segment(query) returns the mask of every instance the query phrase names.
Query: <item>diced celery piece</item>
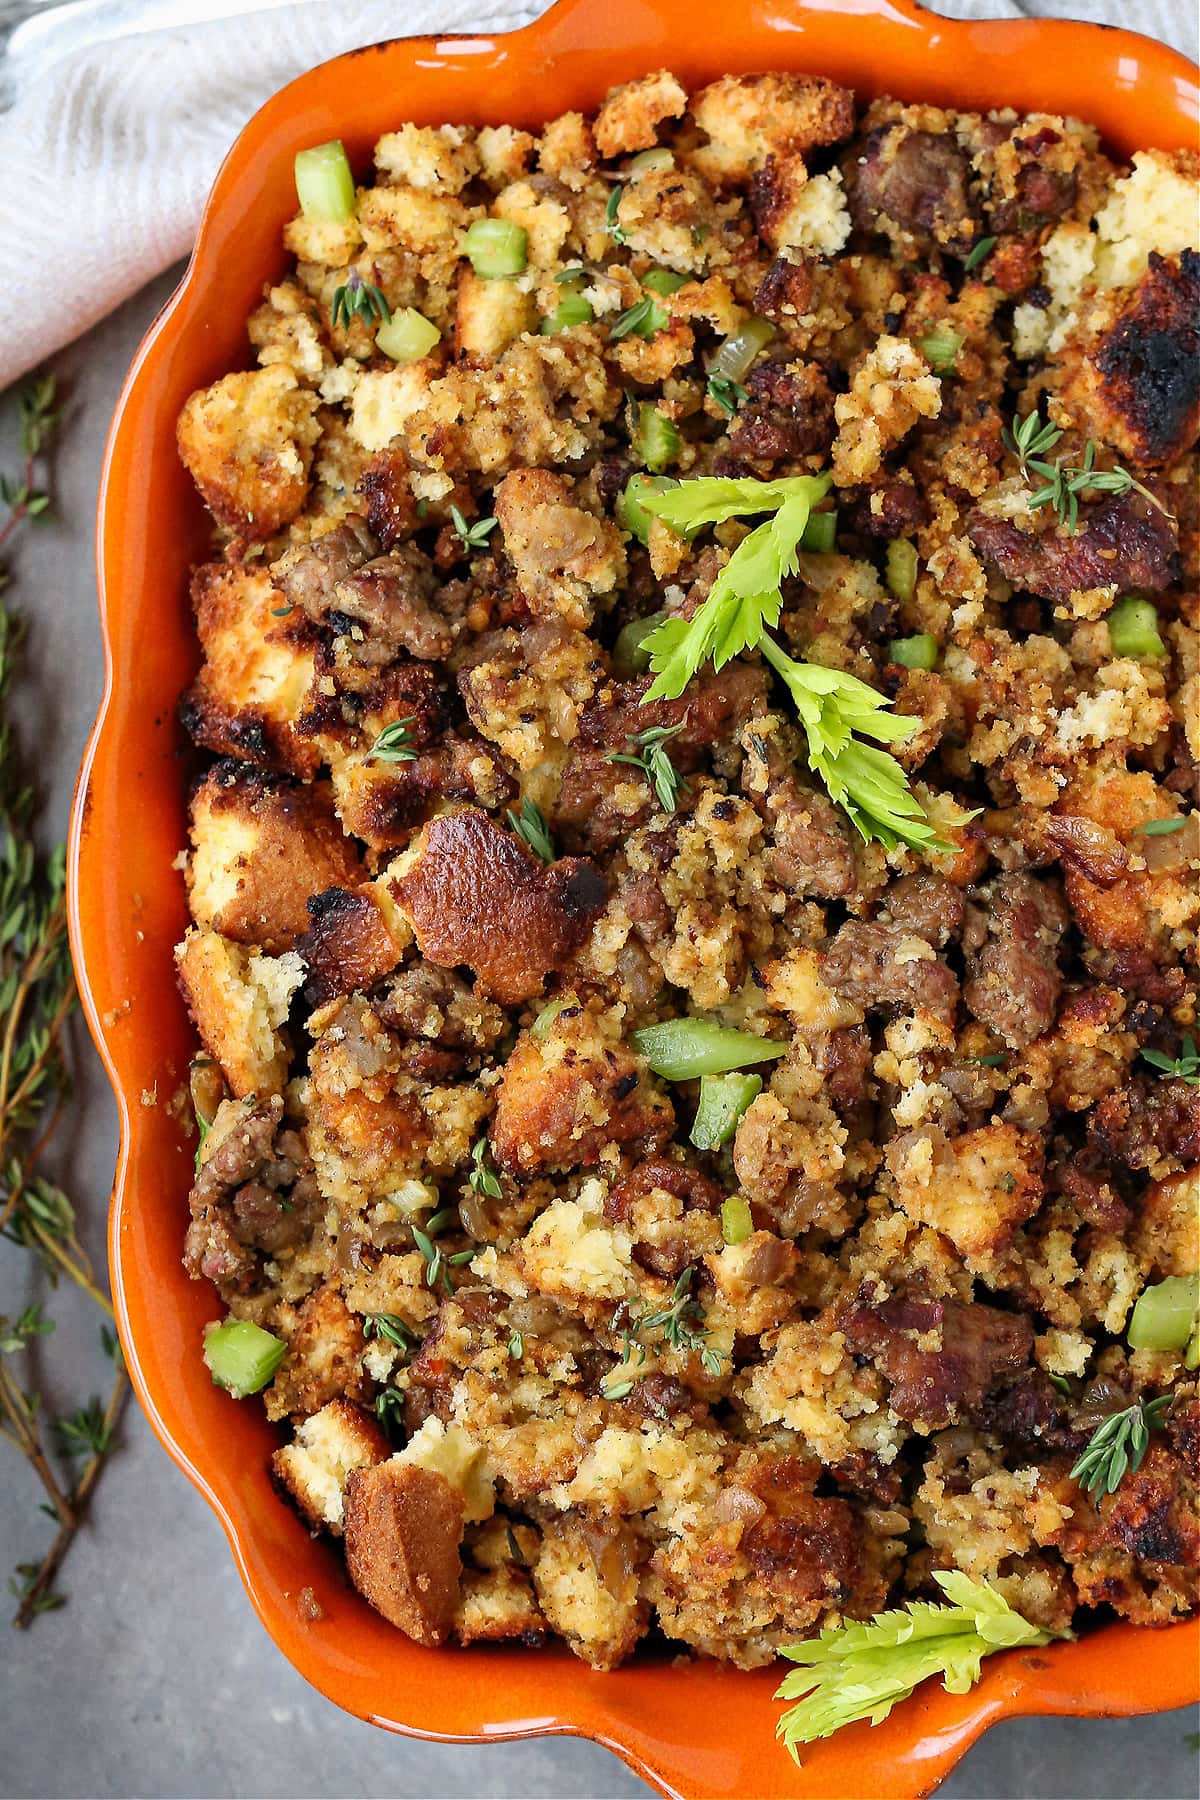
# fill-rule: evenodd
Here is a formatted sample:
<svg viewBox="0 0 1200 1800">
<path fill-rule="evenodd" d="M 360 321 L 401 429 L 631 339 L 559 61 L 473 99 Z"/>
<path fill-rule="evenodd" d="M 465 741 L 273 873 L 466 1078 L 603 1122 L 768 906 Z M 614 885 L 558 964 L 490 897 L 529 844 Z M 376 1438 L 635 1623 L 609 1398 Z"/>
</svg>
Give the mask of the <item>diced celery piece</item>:
<svg viewBox="0 0 1200 1800">
<path fill-rule="evenodd" d="M 355 188 L 353 176 L 342 141 L 333 140 L 297 153 L 294 163 L 295 185 L 301 210 L 307 219 L 345 222 L 355 214 Z"/>
<path fill-rule="evenodd" d="M 220 1324 L 215 1323 L 205 1326 L 203 1356 L 214 1382 L 239 1400 L 259 1391 L 273 1378 L 286 1353 L 286 1343 L 250 1321 L 231 1318 Z"/>
<path fill-rule="evenodd" d="M 1179 1276 L 1167 1278 L 1145 1289 L 1136 1301 L 1127 1330 L 1127 1342 L 1133 1350 L 1181 1350 L 1189 1344 L 1197 1328 L 1197 1316 L 1200 1311 L 1200 1276 Z"/>
<path fill-rule="evenodd" d="M 690 1135 L 692 1144 L 701 1151 L 721 1148 L 733 1138 L 738 1121 L 762 1088 L 762 1076 L 731 1073 L 716 1075 L 706 1075 L 702 1078 L 699 1099 Z"/>
<path fill-rule="evenodd" d="M 815 553 L 831 553 L 835 548 L 837 524 L 837 510 L 829 510 L 811 515 L 804 529 L 800 546 L 803 551 Z"/>
<path fill-rule="evenodd" d="M 889 646 L 889 657 L 892 662 L 901 666 L 914 669 L 931 670 L 936 666 L 939 648 L 937 639 L 932 634 L 917 634 L 909 637 L 892 639 Z"/>
<path fill-rule="evenodd" d="M 783 1056 L 789 1048 L 788 1043 L 725 1027 L 708 1020 L 686 1017 L 646 1027 L 632 1034 L 632 1041 L 655 1073 L 668 1080 L 683 1081 L 737 1069 Z"/>
<path fill-rule="evenodd" d="M 646 469 L 656 473 L 660 472 L 677 459 L 681 445 L 680 435 L 675 423 L 648 403 L 641 403 L 638 408 L 636 424 L 630 445 L 636 458 Z"/>
<path fill-rule="evenodd" d="M 1151 601 L 1126 596 L 1117 602 L 1107 616 L 1111 646 L 1115 655 L 1133 658 L 1160 658 L 1166 654 L 1166 648 L 1159 633 L 1157 610 Z"/>
<path fill-rule="evenodd" d="M 963 342 L 961 335 L 946 328 L 934 330 L 920 340 L 918 346 L 933 370 L 939 374 L 946 374 L 953 371 L 958 352 Z"/>
<path fill-rule="evenodd" d="M 675 160 L 672 152 L 666 146 L 656 146 L 642 151 L 633 156 L 629 165 L 630 174 L 637 175 L 649 172 L 665 172 L 675 166 Z"/>
<path fill-rule="evenodd" d="M 741 1194 L 728 1197 L 722 1204 L 721 1211 L 722 1234 L 726 1245 L 734 1246 L 745 1241 L 753 1234 L 753 1220 L 749 1203 Z"/>
<path fill-rule="evenodd" d="M 771 321 L 752 314 L 739 328 L 718 347 L 708 366 L 708 376 L 722 377 L 739 383 L 743 381 L 756 358 L 776 334 L 776 328 Z"/>
<path fill-rule="evenodd" d="M 909 539 L 897 538 L 888 543 L 886 554 L 886 584 L 893 597 L 902 602 L 911 600 L 915 591 L 918 568 L 918 557 L 915 545 Z"/>
<path fill-rule="evenodd" d="M 420 312 L 412 308 L 403 308 L 393 313 L 390 321 L 378 326 L 375 336 L 375 345 L 396 364 L 408 364 L 424 358 L 439 341 L 441 334 L 438 328 Z"/>
<path fill-rule="evenodd" d="M 618 522 L 644 545 L 648 544 L 651 516 L 642 504 L 641 497 L 648 493 L 659 492 L 680 485 L 675 478 L 660 476 L 653 476 L 639 472 L 632 475 L 618 498 L 615 509 Z"/>
<path fill-rule="evenodd" d="M 543 318 L 539 329 L 542 335 L 556 335 L 565 330 L 577 326 L 590 323 L 594 320 L 594 311 L 590 302 L 584 295 L 567 293 L 550 314 Z"/>
<path fill-rule="evenodd" d="M 676 292 L 688 283 L 691 277 L 663 268 L 653 268 L 641 278 L 641 285 L 646 289 L 661 296 L 667 296 Z"/>
<path fill-rule="evenodd" d="M 650 666 L 649 652 L 642 648 L 643 640 L 663 622 L 667 616 L 665 612 L 661 612 L 630 621 L 622 629 L 615 640 L 612 652 L 612 661 L 615 672 L 624 680 L 645 672 Z"/>
<path fill-rule="evenodd" d="M 464 248 L 475 272 L 482 278 L 493 279 L 516 276 L 525 270 L 527 254 L 527 231 L 522 227 L 506 219 L 486 218 L 472 222 L 465 235 Z"/>
</svg>

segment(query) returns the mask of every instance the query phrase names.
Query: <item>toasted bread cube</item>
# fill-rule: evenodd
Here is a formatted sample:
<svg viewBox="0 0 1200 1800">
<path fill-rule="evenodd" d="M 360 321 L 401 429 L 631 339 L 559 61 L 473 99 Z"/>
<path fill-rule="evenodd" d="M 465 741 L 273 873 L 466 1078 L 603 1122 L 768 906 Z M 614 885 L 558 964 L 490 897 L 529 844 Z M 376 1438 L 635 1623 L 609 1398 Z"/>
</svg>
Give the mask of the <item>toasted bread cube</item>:
<svg viewBox="0 0 1200 1800">
<path fill-rule="evenodd" d="M 207 389 L 195 391 L 182 408 L 177 429 L 179 453 L 216 520 L 242 537 L 256 541 L 270 537 L 300 512 L 308 495 L 312 448 L 320 432 L 316 395 L 299 385 L 293 370 L 281 363 L 257 370 L 227 375 Z"/>
<path fill-rule="evenodd" d="M 305 962 L 309 976 L 306 994 L 317 1001 L 370 988 L 397 966 L 407 944 L 391 935 L 383 910 L 370 892 L 352 893 L 339 887 L 309 899 L 310 928 L 295 945 Z"/>
<path fill-rule="evenodd" d="M 544 1641 L 548 1630 L 545 1618 L 536 1601 L 529 1578 L 518 1568 L 509 1565 L 494 1569 L 465 1571 L 453 1623 L 454 1637 L 464 1646 L 477 1642 L 499 1642 L 521 1640 L 529 1647 L 536 1647 Z"/>
<path fill-rule="evenodd" d="M 234 764 L 219 764 L 211 771 L 193 795 L 191 825 L 192 850 L 187 875 L 189 902 L 193 918 L 201 926 L 275 953 L 293 948 L 298 937 L 309 929 L 308 899 L 334 887 L 355 888 L 364 874 L 357 850 L 337 823 L 329 783 L 295 784 Z"/>
<path fill-rule="evenodd" d="M 607 1556 L 595 1546 L 603 1527 L 598 1524 L 586 1527 L 571 1514 L 544 1536 L 532 1574 L 538 1599 L 551 1627 L 565 1638 L 573 1651 L 595 1669 L 613 1669 L 625 1659 L 647 1628 L 649 1602 L 639 1599 L 639 1577 L 631 1559 L 622 1557 L 620 1539 L 629 1536 L 626 1528 L 615 1522 L 608 1527 L 614 1554 Z M 597 1557 L 604 1561 L 604 1574 L 597 1566 Z"/>
<path fill-rule="evenodd" d="M 420 127 L 412 123 L 403 123 L 399 129 L 380 138 L 375 147 L 375 164 L 384 181 L 446 194 L 458 194 L 479 170 L 479 158 L 471 128 L 459 126 Z"/>
<path fill-rule="evenodd" d="M 485 1451 L 461 1425 L 433 1416 L 427 1418 L 395 1460 L 439 1472 L 463 1497 L 464 1523 L 481 1522 L 491 1517 L 494 1509 L 494 1479 L 487 1469 Z"/>
<path fill-rule="evenodd" d="M 361 1319 L 349 1310 L 337 1286 L 328 1281 L 305 1299 L 289 1338 L 287 1353 L 263 1399 L 268 1418 L 278 1420 L 290 1415 L 317 1414 L 333 1400 L 361 1398 L 368 1382 L 362 1366 L 365 1342 Z"/>
<path fill-rule="evenodd" d="M 483 126 L 477 135 L 476 145 L 481 162 L 483 179 L 494 187 L 502 186 L 518 177 L 525 171 L 536 141 L 532 135 L 511 125 Z"/>
<path fill-rule="evenodd" d="M 300 777 L 312 776 L 320 760 L 314 745 L 297 735 L 296 724 L 307 704 L 314 677 L 314 644 L 317 636 L 297 608 L 287 613 L 287 602 L 264 571 L 243 566 L 201 565 L 192 578 L 192 600 L 205 661 L 180 710 L 185 728 L 196 742 L 217 752 L 284 769 Z"/>
<path fill-rule="evenodd" d="M 344 1530 L 348 1571 L 355 1586 L 378 1612 L 417 1642 L 433 1648 L 447 1641 L 458 1602 L 462 1568 L 460 1550 L 464 1522 L 462 1495 L 440 1472 L 394 1458 L 376 1466 L 357 1469 L 350 1474 L 345 1497 Z"/>
<path fill-rule="evenodd" d="M 527 232 L 528 262 L 532 267 L 542 269 L 552 268 L 557 264 L 571 231 L 571 215 L 562 201 L 539 191 L 531 181 L 513 182 L 496 197 L 494 209 L 496 216 L 516 224 Z"/>
<path fill-rule="evenodd" d="M 940 1131 L 911 1133 L 894 1139 L 888 1151 L 888 1164 L 896 1180 L 897 1201 L 911 1220 L 941 1232 L 954 1246 L 969 1268 L 987 1268 L 994 1255 L 1005 1248 L 1021 1225 L 1038 1209 L 1043 1193 L 1040 1144 L 1008 1123 L 997 1121 L 947 1140 Z"/>
<path fill-rule="evenodd" d="M 459 356 L 494 358 L 532 326 L 534 311 L 532 296 L 522 290 L 513 281 L 484 279 L 465 266 L 459 275 L 456 303 L 456 345 Z"/>
<path fill-rule="evenodd" d="M 190 930 L 175 951 L 180 984 L 199 1035 L 222 1070 L 230 1090 L 238 1098 L 251 1094 L 277 1093 L 284 1087 L 291 1050 L 282 1031 L 292 998 L 304 978 L 304 963 L 294 952 L 275 957 L 247 948 L 211 930 Z"/>
<path fill-rule="evenodd" d="M 314 1530 L 324 1529 L 334 1536 L 342 1536 L 345 1487 L 351 1471 L 384 1462 L 390 1453 L 388 1441 L 368 1412 L 340 1397 L 298 1424 L 293 1442 L 277 1451 L 271 1461 L 275 1479 Z"/>
<path fill-rule="evenodd" d="M 463 203 L 447 194 L 433 193 L 413 186 L 377 186 L 364 191 L 359 199 L 359 221 L 365 237 L 367 251 L 373 253 L 398 248 L 421 252 L 451 249 L 471 217 Z"/>
<path fill-rule="evenodd" d="M 583 186 L 585 177 L 596 161 L 596 147 L 591 128 L 581 112 L 568 112 L 546 123 L 539 143 L 538 154 L 539 167 L 542 172 L 556 177 L 569 188 L 576 190 Z"/>
<path fill-rule="evenodd" d="M 774 72 L 741 76 L 725 75 L 693 98 L 691 116 L 711 141 L 692 155 L 695 166 L 711 181 L 735 183 L 746 180 L 773 154 L 798 153 L 850 137 L 855 125 L 854 99 L 850 91 L 824 78 Z"/>
<path fill-rule="evenodd" d="M 594 136 L 601 155 L 606 158 L 654 146 L 657 141 L 657 127 L 665 120 L 680 117 L 687 105 L 687 93 L 676 78 L 667 70 L 659 70 L 611 89 L 594 120 Z"/>
</svg>

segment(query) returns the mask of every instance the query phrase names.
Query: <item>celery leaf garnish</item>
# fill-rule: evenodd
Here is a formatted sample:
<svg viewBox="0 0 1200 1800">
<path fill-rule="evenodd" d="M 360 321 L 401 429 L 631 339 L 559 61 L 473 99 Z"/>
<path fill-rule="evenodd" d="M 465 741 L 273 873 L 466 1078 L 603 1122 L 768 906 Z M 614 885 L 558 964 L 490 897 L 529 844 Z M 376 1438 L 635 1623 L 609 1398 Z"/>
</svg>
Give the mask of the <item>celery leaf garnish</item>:
<svg viewBox="0 0 1200 1800">
<path fill-rule="evenodd" d="M 882 1613 L 866 1624 L 850 1622 L 821 1632 L 819 1638 L 782 1649 L 781 1655 L 803 1666 L 785 1677 L 775 1697 L 798 1701 L 778 1721 L 777 1735 L 798 1763 L 796 1746 L 830 1736 L 842 1726 L 865 1718 L 877 1725 L 922 1682 L 940 1673 L 947 1693 L 964 1694 L 980 1677 L 983 1657 L 1001 1649 L 1045 1645 L 1052 1635 L 1027 1622 L 995 1589 L 958 1571 L 933 1572 L 950 1604 L 916 1602 Z"/>
<path fill-rule="evenodd" d="M 782 583 L 798 571 L 801 540 L 814 504 L 826 495 L 829 476 L 774 479 L 699 478 L 639 497 L 646 510 L 681 533 L 767 511 L 773 515 L 742 538 L 691 620 L 669 617 L 640 641 L 655 677 L 643 700 L 678 699 L 705 663 L 717 670 L 742 652 L 758 649 L 788 687 L 807 737 L 809 765 L 865 840 L 876 839 L 891 849 L 901 842 L 926 853 L 946 854 L 954 848 L 940 839 L 913 792 L 901 763 L 876 745 L 905 742 L 918 722 L 889 712 L 890 700 L 851 674 L 794 660 L 768 633 L 778 627 L 783 604 Z"/>
</svg>

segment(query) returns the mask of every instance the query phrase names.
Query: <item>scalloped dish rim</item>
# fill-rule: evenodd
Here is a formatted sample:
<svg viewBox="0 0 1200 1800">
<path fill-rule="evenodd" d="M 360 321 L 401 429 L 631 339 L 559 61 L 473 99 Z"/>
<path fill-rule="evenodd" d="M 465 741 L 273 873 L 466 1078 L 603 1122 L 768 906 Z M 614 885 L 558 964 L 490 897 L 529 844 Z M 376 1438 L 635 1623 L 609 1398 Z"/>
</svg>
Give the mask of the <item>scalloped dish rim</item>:
<svg viewBox="0 0 1200 1800">
<path fill-rule="evenodd" d="M 798 1771 L 775 1740 L 777 1668 L 746 1673 L 711 1661 L 677 1669 L 660 1656 L 600 1676 L 563 1650 L 423 1650 L 394 1631 L 349 1587 L 339 1562 L 273 1494 L 265 1462 L 274 1434 L 265 1417 L 214 1389 L 194 1345 L 213 1304 L 206 1284 L 189 1282 L 178 1259 L 193 1147 L 168 1102 L 185 1078 L 191 1031 L 174 987 L 170 947 L 186 919 L 181 881 L 169 869 L 183 838 L 183 777 L 173 707 L 196 662 L 181 582 L 208 537 L 200 506 L 173 455 L 175 413 L 186 393 L 244 358 L 244 300 L 282 260 L 277 244 L 295 148 L 341 134 L 354 156 L 384 128 L 381 119 L 551 117 L 643 69 L 669 64 L 689 86 L 724 71 L 780 66 L 826 73 L 868 93 L 892 84 L 903 98 L 1080 112 L 1121 148 L 1188 143 L 1200 108 L 1196 72 L 1181 55 L 1127 31 L 1062 20 L 949 21 L 904 0 L 755 0 L 742 9 L 698 0 L 563 0 L 515 34 L 394 40 L 334 59 L 284 87 L 244 127 L 217 175 L 185 275 L 142 342 L 119 399 L 107 446 L 98 502 L 97 557 L 106 685 L 78 778 L 69 843 L 69 932 L 85 1014 L 118 1102 L 120 1145 L 110 1215 L 110 1266 L 121 1340 L 135 1388 L 157 1437 L 221 1519 L 252 1604 L 274 1642 L 305 1678 L 346 1711 L 411 1737 L 464 1742 L 573 1734 L 607 1746 L 662 1793 L 680 1800 L 861 1794 L 907 1800 L 929 1793 L 990 1723 L 1024 1715 L 1114 1716 L 1161 1710 L 1200 1699 L 1200 1616 L 1155 1631 L 1118 1623 L 1068 1644 L 995 1656 L 972 1692 L 956 1697 L 929 1683 L 876 1728 L 857 1724 L 808 1749 Z M 296 1601 L 311 1589 L 324 1617 L 304 1617 Z"/>
</svg>

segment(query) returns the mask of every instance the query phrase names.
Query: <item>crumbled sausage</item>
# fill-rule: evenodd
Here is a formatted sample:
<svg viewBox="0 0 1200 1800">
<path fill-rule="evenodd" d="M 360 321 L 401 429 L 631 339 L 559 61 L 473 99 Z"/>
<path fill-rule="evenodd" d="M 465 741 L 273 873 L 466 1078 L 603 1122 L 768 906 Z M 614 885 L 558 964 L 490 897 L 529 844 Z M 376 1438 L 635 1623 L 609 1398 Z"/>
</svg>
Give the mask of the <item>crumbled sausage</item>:
<svg viewBox="0 0 1200 1800">
<path fill-rule="evenodd" d="M 1015 1048 L 1023 1048 L 1048 1029 L 1053 1022 L 1062 983 L 1058 954 L 1069 916 L 1056 884 L 1016 872 L 998 877 L 990 887 L 979 892 L 970 913 L 964 941 L 969 975 L 962 994 L 968 1010 Z"/>
</svg>

